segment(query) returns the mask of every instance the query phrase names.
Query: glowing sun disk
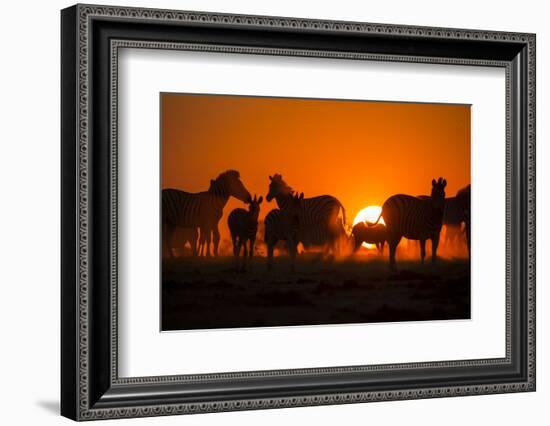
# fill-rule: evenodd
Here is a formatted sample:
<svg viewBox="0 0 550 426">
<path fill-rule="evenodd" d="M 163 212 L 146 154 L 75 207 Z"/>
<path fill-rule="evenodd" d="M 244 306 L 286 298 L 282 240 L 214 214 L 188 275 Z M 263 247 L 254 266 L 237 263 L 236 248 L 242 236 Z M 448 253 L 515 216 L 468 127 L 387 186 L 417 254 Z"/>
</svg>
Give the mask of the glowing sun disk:
<svg viewBox="0 0 550 426">
<path fill-rule="evenodd" d="M 358 212 L 353 221 L 353 225 L 354 225 L 360 222 L 369 222 L 373 223 L 377 220 L 380 215 L 382 208 L 379 206 L 369 206 L 364 208 Z M 378 223 L 384 224 L 383 218 L 380 218 L 380 221 Z"/>
</svg>

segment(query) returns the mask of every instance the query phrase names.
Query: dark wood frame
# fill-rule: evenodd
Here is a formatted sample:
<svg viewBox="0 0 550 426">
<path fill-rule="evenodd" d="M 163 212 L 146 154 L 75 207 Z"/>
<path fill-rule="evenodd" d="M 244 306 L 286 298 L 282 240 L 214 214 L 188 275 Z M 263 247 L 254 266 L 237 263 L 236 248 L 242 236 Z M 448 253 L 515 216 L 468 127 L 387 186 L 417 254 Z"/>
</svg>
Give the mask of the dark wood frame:
<svg viewBox="0 0 550 426">
<path fill-rule="evenodd" d="M 535 391 L 535 35 L 527 34 L 251 16 L 80 5 L 76 5 L 61 12 L 62 84 L 62 165 L 61 414 L 76 420 L 297 406 L 509 392 Z M 116 200 L 117 188 L 116 161 L 116 53 L 120 46 L 229 51 L 243 54 L 251 53 L 452 64 L 497 66 L 506 68 L 507 82 L 507 260 L 507 339 L 506 358 L 372 366 L 329 366 L 319 369 L 265 371 L 187 376 L 119 378 L 117 362 Z"/>
</svg>

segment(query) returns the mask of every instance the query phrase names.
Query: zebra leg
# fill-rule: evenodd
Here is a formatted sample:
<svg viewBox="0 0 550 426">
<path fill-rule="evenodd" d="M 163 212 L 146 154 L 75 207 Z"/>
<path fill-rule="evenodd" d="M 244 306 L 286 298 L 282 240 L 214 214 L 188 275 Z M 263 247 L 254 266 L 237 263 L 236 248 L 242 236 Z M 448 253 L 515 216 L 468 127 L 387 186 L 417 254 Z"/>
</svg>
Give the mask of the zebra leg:
<svg viewBox="0 0 550 426">
<path fill-rule="evenodd" d="M 205 236 L 205 242 L 206 254 L 205 252 L 206 257 L 210 257 L 211 255 L 210 249 L 211 237 L 212 231 L 209 229 L 208 229 Z"/>
<path fill-rule="evenodd" d="M 204 235 L 201 236 L 201 245 L 200 256 L 202 257 L 206 257 L 207 255 L 207 237 L 206 232 L 205 230 Z"/>
<path fill-rule="evenodd" d="M 207 232 L 206 230 L 206 234 L 204 237 L 204 254 L 206 257 L 210 257 L 210 241 L 212 241 L 212 234 L 210 230 L 208 230 Z"/>
<path fill-rule="evenodd" d="M 291 272 L 295 272 L 295 263 L 297 248 L 297 244 L 288 240 L 287 245 L 289 253 L 291 260 Z"/>
<path fill-rule="evenodd" d="M 273 262 L 273 255 L 275 243 L 271 242 L 273 241 L 268 241 L 267 244 L 268 253 L 267 258 L 267 266 L 268 270 L 272 270 Z"/>
<path fill-rule="evenodd" d="M 396 249 L 400 241 L 401 237 L 395 237 L 389 240 L 388 239 L 389 249 L 389 265 L 391 270 L 395 270 L 396 268 L 396 261 L 395 259 Z"/>
<path fill-rule="evenodd" d="M 435 263 L 437 259 L 437 250 L 440 236 L 438 232 L 437 234 L 433 236 L 432 241 L 432 263 Z"/>
<path fill-rule="evenodd" d="M 420 242 L 420 251 L 421 263 L 424 264 L 424 261 L 426 252 L 425 248 L 426 244 L 426 240 L 425 239 L 421 239 Z"/>
<path fill-rule="evenodd" d="M 238 236 L 235 236 L 234 243 L 234 250 L 233 248 L 234 256 L 234 269 L 238 271 L 240 267 L 240 257 L 241 241 Z"/>
<path fill-rule="evenodd" d="M 327 237 L 326 241 L 327 253 L 332 255 L 331 259 L 333 260 L 337 257 L 339 256 L 339 250 L 338 237 L 336 231 L 336 230 L 330 228 L 326 231 L 327 233 Z"/>
<path fill-rule="evenodd" d="M 205 229 L 202 227 L 200 227 L 199 230 L 199 234 L 198 241 L 199 239 L 198 248 L 198 256 L 203 256 L 204 245 L 205 241 Z"/>
<path fill-rule="evenodd" d="M 252 259 L 254 254 L 255 238 L 256 237 L 251 237 L 249 241 L 250 241 L 249 246 L 250 244 L 249 256 L 251 261 Z"/>
<path fill-rule="evenodd" d="M 240 245 L 242 245 L 243 249 L 243 257 L 241 266 L 241 270 L 244 272 L 246 270 L 247 256 L 247 242 L 246 238 L 243 242 L 243 240 L 240 241 Z"/>
<path fill-rule="evenodd" d="M 237 240 L 237 236 L 232 235 L 232 237 L 233 253 L 235 257 L 238 257 L 239 253 L 238 252 L 237 246 L 238 242 Z"/>
<path fill-rule="evenodd" d="M 218 257 L 218 251 L 220 239 L 220 235 L 218 227 L 218 224 L 216 224 L 212 230 L 213 238 L 213 252 L 214 256 Z"/>
<path fill-rule="evenodd" d="M 190 241 L 192 253 L 192 256 L 195 257 L 197 256 L 197 248 L 198 232 L 197 228 L 193 228 L 191 240 Z"/>
</svg>

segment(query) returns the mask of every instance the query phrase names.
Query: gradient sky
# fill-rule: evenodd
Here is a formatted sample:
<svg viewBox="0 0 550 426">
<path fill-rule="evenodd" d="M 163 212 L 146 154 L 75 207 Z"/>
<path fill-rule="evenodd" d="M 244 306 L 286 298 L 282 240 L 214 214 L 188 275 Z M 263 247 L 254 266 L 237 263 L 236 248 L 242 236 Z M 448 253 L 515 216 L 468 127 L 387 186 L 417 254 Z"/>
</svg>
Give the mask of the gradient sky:
<svg viewBox="0 0 550 426">
<path fill-rule="evenodd" d="M 165 94 L 161 95 L 162 173 L 162 187 L 183 189 L 192 192 L 206 190 L 211 179 L 226 169 L 237 169 L 250 194 L 267 195 L 270 175 L 280 172 L 288 184 L 308 197 L 324 194 L 335 195 L 345 206 L 349 223 L 362 207 L 381 204 L 392 194 L 403 193 L 414 195 L 429 194 L 432 178 L 444 177 L 448 180 L 447 196 L 454 195 L 457 190 L 470 183 L 470 105 L 327 100 L 209 95 Z M 245 205 L 232 199 L 225 209 L 219 229 L 227 236 L 227 216 L 233 208 Z M 262 205 L 260 218 L 277 205 L 274 201 Z"/>
</svg>

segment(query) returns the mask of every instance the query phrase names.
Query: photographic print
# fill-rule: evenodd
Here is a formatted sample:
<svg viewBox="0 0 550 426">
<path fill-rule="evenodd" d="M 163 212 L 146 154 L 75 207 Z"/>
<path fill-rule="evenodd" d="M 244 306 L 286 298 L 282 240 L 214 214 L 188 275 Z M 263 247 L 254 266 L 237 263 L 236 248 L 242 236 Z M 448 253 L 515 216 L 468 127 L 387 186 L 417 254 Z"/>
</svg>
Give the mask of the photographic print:
<svg viewBox="0 0 550 426">
<path fill-rule="evenodd" d="M 176 330 L 464 319 L 470 318 L 470 105 L 161 93 L 161 124 L 162 330 Z"/>
<path fill-rule="evenodd" d="M 536 391 L 536 170 L 536 35 L 532 33 L 371 23 L 77 4 L 61 11 L 61 414 L 73 421 L 265 409 Z"/>
</svg>

